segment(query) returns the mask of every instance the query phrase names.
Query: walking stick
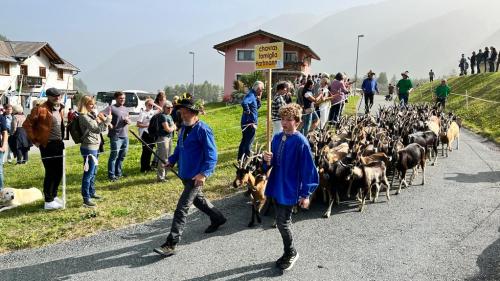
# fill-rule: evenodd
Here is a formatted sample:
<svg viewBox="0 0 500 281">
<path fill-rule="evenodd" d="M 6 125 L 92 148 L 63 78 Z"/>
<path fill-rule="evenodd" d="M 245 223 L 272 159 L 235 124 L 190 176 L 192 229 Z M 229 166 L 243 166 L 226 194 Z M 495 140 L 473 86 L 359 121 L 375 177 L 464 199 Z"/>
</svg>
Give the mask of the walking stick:
<svg viewBox="0 0 500 281">
<path fill-rule="evenodd" d="M 167 162 L 160 157 L 154 150 L 149 147 L 147 143 L 138 136 L 134 131 L 130 130 L 129 130 L 132 135 L 137 139 L 151 152 L 164 164 L 167 164 Z M 183 180 L 182 179 L 174 169 L 173 171 L 173 168 L 168 169 L 177 177 L 181 180 Z"/>
</svg>

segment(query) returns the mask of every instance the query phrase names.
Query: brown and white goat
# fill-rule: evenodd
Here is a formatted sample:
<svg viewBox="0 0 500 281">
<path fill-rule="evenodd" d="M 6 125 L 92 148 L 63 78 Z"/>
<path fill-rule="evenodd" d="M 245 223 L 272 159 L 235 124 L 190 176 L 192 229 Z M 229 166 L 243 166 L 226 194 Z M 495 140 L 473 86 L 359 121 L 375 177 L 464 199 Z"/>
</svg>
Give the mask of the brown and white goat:
<svg viewBox="0 0 500 281">
<path fill-rule="evenodd" d="M 390 200 L 390 186 L 386 176 L 386 165 L 382 162 L 373 162 L 366 165 L 354 166 L 351 170 L 351 174 L 349 178 L 351 182 L 355 180 L 360 180 L 362 184 L 359 189 L 359 192 L 361 201 L 359 207 L 359 211 L 362 212 L 364 208 L 366 198 L 370 196 L 372 186 L 375 186 L 376 190 L 376 194 L 372 201 L 372 202 L 376 202 L 378 198 L 380 190 L 380 185 L 383 183 L 386 187 L 386 194 L 387 200 Z"/>
<path fill-rule="evenodd" d="M 398 174 L 401 178 L 396 194 L 400 194 L 402 184 L 404 183 L 406 187 L 412 184 L 413 179 L 416 177 L 417 171 L 417 167 L 421 165 L 422 171 L 422 185 L 426 184 L 425 183 L 425 174 L 426 154 L 425 150 L 422 146 L 417 143 L 411 143 L 402 150 L 398 151 L 397 156 L 396 170 L 392 180 L 391 185 L 392 185 Z M 413 172 L 411 176 L 408 184 L 406 181 L 406 174 L 408 169 L 413 169 Z"/>
<path fill-rule="evenodd" d="M 444 156 L 444 147 L 445 143 L 447 146 L 446 153 L 446 157 L 448 157 L 448 150 L 452 152 L 452 145 L 451 145 L 455 139 L 457 140 L 457 144 L 456 148 L 458 151 L 459 147 L 459 140 L 460 128 L 458 124 L 454 121 L 450 121 L 452 122 L 449 122 L 443 126 L 443 130 L 439 135 L 441 143 L 441 146 L 442 156 Z"/>
<path fill-rule="evenodd" d="M 247 194 L 249 195 L 252 201 L 252 212 L 251 219 L 248 225 L 248 228 L 254 226 L 256 217 L 258 223 L 262 222 L 260 214 L 267 201 L 266 199 L 265 192 L 266 187 L 270 170 L 267 173 L 262 170 L 261 159 L 260 154 L 246 158 L 244 158 L 235 166 L 237 170 L 235 179 L 232 186 L 236 188 L 241 187 L 247 187 Z"/>
</svg>

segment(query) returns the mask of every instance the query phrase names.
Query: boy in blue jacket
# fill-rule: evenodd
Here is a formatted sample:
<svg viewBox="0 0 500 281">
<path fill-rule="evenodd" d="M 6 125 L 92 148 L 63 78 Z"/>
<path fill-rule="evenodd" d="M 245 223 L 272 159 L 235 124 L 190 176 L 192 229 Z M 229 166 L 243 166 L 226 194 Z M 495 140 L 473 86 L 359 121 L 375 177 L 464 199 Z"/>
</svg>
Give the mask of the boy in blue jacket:
<svg viewBox="0 0 500 281">
<path fill-rule="evenodd" d="M 264 152 L 264 158 L 265 162 L 270 164 L 271 171 L 265 193 L 268 198 L 273 198 L 276 203 L 276 222 L 284 244 L 284 255 L 276 261 L 276 266 L 283 270 L 288 270 L 292 268 L 299 256 L 293 245 L 293 241 L 291 229 L 291 219 L 292 209 L 297 203 L 303 208 L 308 208 L 310 203 L 309 198 L 319 184 L 319 177 L 313 159 L 309 143 L 305 137 L 296 130 L 301 120 L 302 110 L 298 104 L 288 104 L 279 109 L 283 131 L 275 136 L 272 141 L 271 152 Z"/>
</svg>

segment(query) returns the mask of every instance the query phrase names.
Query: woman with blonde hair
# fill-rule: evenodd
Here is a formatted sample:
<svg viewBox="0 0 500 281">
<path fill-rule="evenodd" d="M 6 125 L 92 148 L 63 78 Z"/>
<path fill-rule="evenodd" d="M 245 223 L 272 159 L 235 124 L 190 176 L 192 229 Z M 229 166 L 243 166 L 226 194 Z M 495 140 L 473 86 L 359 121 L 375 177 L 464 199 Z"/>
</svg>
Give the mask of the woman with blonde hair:
<svg viewBox="0 0 500 281">
<path fill-rule="evenodd" d="M 77 117 L 82 135 L 82 141 L 80 149 L 84 162 L 84 170 L 81 189 L 84 207 L 94 207 L 97 205 L 90 199 L 100 199 L 101 197 L 96 194 L 95 187 L 95 178 L 97 173 L 98 157 L 98 152 L 102 137 L 101 135 L 111 123 L 112 116 L 111 109 L 107 117 L 102 114 L 97 115 L 94 111 L 95 105 L 95 100 L 90 96 L 83 96 L 80 100 L 78 108 L 79 116 Z"/>
</svg>

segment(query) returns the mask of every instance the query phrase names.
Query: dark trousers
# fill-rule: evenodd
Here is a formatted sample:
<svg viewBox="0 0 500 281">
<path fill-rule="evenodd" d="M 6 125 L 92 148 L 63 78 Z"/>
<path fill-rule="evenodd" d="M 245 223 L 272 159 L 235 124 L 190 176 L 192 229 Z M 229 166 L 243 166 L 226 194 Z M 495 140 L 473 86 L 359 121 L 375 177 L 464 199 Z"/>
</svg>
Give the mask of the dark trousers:
<svg viewBox="0 0 500 281">
<path fill-rule="evenodd" d="M 241 128 L 245 130 L 242 131 L 242 139 L 239 147 L 238 154 L 238 161 L 244 155 L 242 154 L 250 155 L 250 153 L 251 147 L 255 137 L 256 129 L 251 125 L 247 126 L 249 127 L 245 127 Z"/>
<path fill-rule="evenodd" d="M 151 164 L 150 166 L 152 153 L 151 151 L 155 148 L 155 143 L 154 145 L 155 140 L 149 133 L 145 132 L 141 135 L 142 140 L 148 144 L 147 146 L 143 144 L 142 147 L 141 160 L 141 164 L 140 171 L 143 172 L 150 171 L 151 169 Z M 150 149 L 147 148 L 149 147 Z"/>
<path fill-rule="evenodd" d="M 364 93 L 365 105 L 365 114 L 369 113 L 370 110 L 373 105 L 374 99 L 374 93 Z"/>
<path fill-rule="evenodd" d="M 57 195 L 59 185 L 61 181 L 63 173 L 63 156 L 64 144 L 62 140 L 60 141 L 49 141 L 46 147 L 40 146 L 40 150 L 43 164 L 45 170 L 45 174 L 43 186 L 43 190 L 45 199 L 45 202 L 52 202 Z"/>
<path fill-rule="evenodd" d="M 167 238 L 167 242 L 172 245 L 176 244 L 180 241 L 186 222 L 189 209 L 192 204 L 201 211 L 209 216 L 212 223 L 221 221 L 224 217 L 221 212 L 217 209 L 207 200 L 202 192 L 202 187 L 194 187 L 194 180 L 182 180 L 184 187 L 184 189 L 179 199 L 175 210 L 170 233 Z"/>
<path fill-rule="evenodd" d="M 489 64 L 490 72 L 495 72 L 495 61 L 491 60 L 490 59 Z"/>
<path fill-rule="evenodd" d="M 482 63 L 478 62 L 476 67 L 477 71 L 477 74 L 481 73 L 480 68 L 480 64 Z"/>
<path fill-rule="evenodd" d="M 471 62 L 471 74 L 475 74 L 475 64 L 472 64 Z"/>
<path fill-rule="evenodd" d="M 409 94 L 407 93 L 399 93 L 398 95 L 399 101 L 401 106 L 406 106 L 408 103 L 409 98 Z"/>
<path fill-rule="evenodd" d="M 343 104 L 343 102 L 336 104 L 332 106 L 331 106 L 330 110 L 329 119 L 330 121 L 335 123 L 339 122 L 339 120 L 341 115 L 341 111 Z"/>
<path fill-rule="evenodd" d="M 442 111 L 446 110 L 445 109 L 446 102 L 446 98 L 441 98 L 437 97 L 436 100 L 436 107 L 440 107 L 440 106 L 442 107 Z"/>
<path fill-rule="evenodd" d="M 24 147 L 20 148 L 17 148 L 16 151 L 17 164 L 23 164 L 27 162 L 28 160 L 28 156 L 29 148 L 25 148 Z"/>
<path fill-rule="evenodd" d="M 292 221 L 291 220 L 292 210 L 293 206 L 282 205 L 278 203 L 275 204 L 276 216 L 276 224 L 282 238 L 284 247 L 284 253 L 289 254 L 295 250 L 293 246 L 293 240 L 291 228 Z"/>
</svg>

